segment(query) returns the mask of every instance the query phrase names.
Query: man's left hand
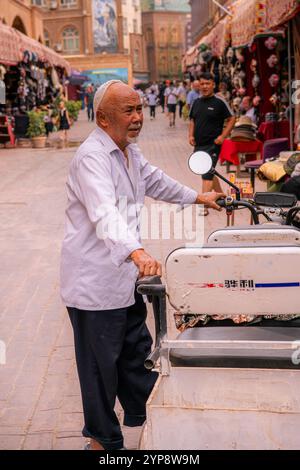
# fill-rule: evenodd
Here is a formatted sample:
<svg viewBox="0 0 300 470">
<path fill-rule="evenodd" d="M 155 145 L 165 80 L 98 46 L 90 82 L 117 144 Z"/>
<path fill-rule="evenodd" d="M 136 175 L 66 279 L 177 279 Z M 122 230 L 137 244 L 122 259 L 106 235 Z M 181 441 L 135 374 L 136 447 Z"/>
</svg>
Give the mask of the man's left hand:
<svg viewBox="0 0 300 470">
<path fill-rule="evenodd" d="M 221 135 L 217 137 L 214 142 L 215 144 L 221 146 L 223 143 L 225 139 L 222 135 Z"/>
</svg>

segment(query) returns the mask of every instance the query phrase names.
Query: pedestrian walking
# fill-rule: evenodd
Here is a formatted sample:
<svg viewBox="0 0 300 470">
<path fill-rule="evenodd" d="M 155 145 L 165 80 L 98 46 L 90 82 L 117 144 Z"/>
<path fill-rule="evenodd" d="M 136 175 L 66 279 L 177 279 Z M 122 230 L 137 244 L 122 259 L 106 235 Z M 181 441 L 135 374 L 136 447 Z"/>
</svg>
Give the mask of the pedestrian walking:
<svg viewBox="0 0 300 470">
<path fill-rule="evenodd" d="M 186 84 L 185 82 L 181 82 L 177 90 L 178 94 L 178 99 L 179 113 L 179 117 L 182 118 L 182 112 L 183 108 L 186 103 L 187 95 Z"/>
<path fill-rule="evenodd" d="M 159 86 L 159 100 L 162 111 L 162 113 L 164 113 L 165 107 L 165 96 L 164 94 L 167 87 L 165 82 L 161 82 Z"/>
<path fill-rule="evenodd" d="M 196 99 L 193 104 L 190 114 L 189 137 L 189 143 L 193 146 L 195 151 L 203 151 L 209 153 L 213 162 L 213 168 L 217 163 L 223 142 L 230 135 L 235 123 L 235 118 L 232 111 L 226 101 L 222 98 L 214 94 L 215 83 L 213 75 L 209 73 L 203 73 L 200 78 L 200 89 L 201 97 Z M 214 177 L 213 173 L 210 172 L 202 176 L 203 183 L 202 190 L 204 192 L 214 190 L 218 192 L 222 191 L 218 178 Z M 207 207 L 202 215 L 208 215 Z M 224 124 L 227 119 L 228 121 L 224 128 Z"/>
<path fill-rule="evenodd" d="M 175 127 L 176 112 L 176 108 L 178 96 L 178 92 L 176 87 L 174 84 L 170 84 L 166 89 L 164 94 L 165 98 L 165 105 L 168 107 L 169 125 L 171 127 Z"/>
<path fill-rule="evenodd" d="M 63 143 L 64 147 L 68 145 L 68 131 L 70 127 L 70 120 L 68 112 L 65 106 L 65 102 L 64 101 L 60 101 L 59 106 L 59 125 L 60 137 Z"/>
<path fill-rule="evenodd" d="M 156 119 L 155 118 L 156 114 L 157 96 L 154 90 L 151 88 L 149 93 L 147 96 L 147 101 L 149 106 L 150 112 L 150 120 Z"/>
<path fill-rule="evenodd" d="M 199 80 L 195 80 L 192 82 L 191 89 L 187 95 L 187 103 L 188 111 L 190 111 L 192 107 L 195 100 L 201 96 L 200 91 L 200 84 Z"/>
<path fill-rule="evenodd" d="M 121 449 L 124 445 L 120 424 L 114 410 L 117 396 L 124 410 L 124 426 L 141 426 L 146 418 L 146 402 L 157 378 L 157 373 L 145 369 L 144 361 L 151 349 L 152 340 L 146 325 L 146 308 L 142 296 L 136 293 L 135 285 L 138 276 L 161 275 L 161 264 L 144 250 L 140 237 L 139 212 L 146 196 L 171 203 L 188 204 L 205 204 L 215 209 L 220 209 L 215 201 L 222 195 L 214 193 L 202 195 L 170 178 L 161 170 L 149 164 L 135 144 L 143 124 L 142 104 L 138 93 L 120 81 L 112 80 L 101 86 L 95 94 L 94 105 L 97 127 L 79 148 L 71 164 L 67 184 L 68 204 L 66 214 L 66 232 L 62 249 L 61 274 L 61 292 L 63 301 L 67 308 L 73 328 L 77 367 L 81 388 L 84 416 L 83 435 L 91 439 L 90 450 L 110 450 Z M 127 209 L 126 214 L 122 211 L 125 199 Z"/>
<path fill-rule="evenodd" d="M 88 121 L 94 121 L 94 114 L 93 103 L 95 92 L 93 85 L 91 85 L 87 88 L 86 93 L 86 101 L 87 111 Z"/>
</svg>

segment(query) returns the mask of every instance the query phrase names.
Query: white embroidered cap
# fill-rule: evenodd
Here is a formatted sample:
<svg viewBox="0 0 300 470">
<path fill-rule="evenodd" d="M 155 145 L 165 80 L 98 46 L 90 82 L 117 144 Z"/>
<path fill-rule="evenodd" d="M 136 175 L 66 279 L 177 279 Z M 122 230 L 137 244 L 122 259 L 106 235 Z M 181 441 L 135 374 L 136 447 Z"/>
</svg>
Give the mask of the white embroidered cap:
<svg viewBox="0 0 300 470">
<path fill-rule="evenodd" d="M 106 92 L 111 85 L 115 83 L 124 83 L 120 80 L 109 80 L 100 86 L 97 90 L 94 96 L 93 105 L 95 115 L 101 102 Z"/>
</svg>

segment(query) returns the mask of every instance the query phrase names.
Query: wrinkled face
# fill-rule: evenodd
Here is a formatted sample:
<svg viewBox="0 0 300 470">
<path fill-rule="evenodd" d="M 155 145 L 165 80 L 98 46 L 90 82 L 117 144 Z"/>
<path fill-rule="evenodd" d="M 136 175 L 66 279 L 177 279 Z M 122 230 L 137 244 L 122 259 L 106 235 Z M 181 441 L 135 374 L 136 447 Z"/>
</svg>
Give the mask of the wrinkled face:
<svg viewBox="0 0 300 470">
<path fill-rule="evenodd" d="M 200 89 L 200 82 L 197 80 L 195 80 L 192 85 L 192 86 L 194 90 L 195 91 L 199 93 Z"/>
<path fill-rule="evenodd" d="M 214 93 L 214 88 L 215 84 L 213 80 L 200 79 L 200 90 L 203 97 L 209 97 L 213 95 Z"/>
<path fill-rule="evenodd" d="M 122 151 L 128 144 L 136 142 L 142 127 L 143 123 L 142 103 L 139 94 L 127 85 L 123 84 L 115 84 L 110 87 L 97 112 L 97 124 L 106 131 Z"/>
<path fill-rule="evenodd" d="M 242 109 L 246 110 L 247 112 L 250 109 L 251 105 L 251 101 L 249 97 L 244 97 L 241 104 Z"/>
</svg>

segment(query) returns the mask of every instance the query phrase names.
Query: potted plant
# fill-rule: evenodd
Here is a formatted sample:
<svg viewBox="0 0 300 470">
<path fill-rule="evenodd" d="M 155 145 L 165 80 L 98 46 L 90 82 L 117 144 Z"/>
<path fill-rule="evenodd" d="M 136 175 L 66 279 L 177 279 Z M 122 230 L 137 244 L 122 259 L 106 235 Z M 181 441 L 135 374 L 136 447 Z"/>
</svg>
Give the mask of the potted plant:
<svg viewBox="0 0 300 470">
<path fill-rule="evenodd" d="M 75 101 L 71 100 L 65 102 L 65 105 L 68 111 L 69 116 L 72 122 L 72 123 L 78 119 L 78 115 L 82 105 L 81 101 Z"/>
<path fill-rule="evenodd" d="M 28 112 L 29 120 L 29 124 L 27 132 L 28 137 L 30 137 L 32 142 L 32 148 L 44 148 L 46 145 L 46 131 L 44 119 L 45 117 L 45 112 L 31 111 Z"/>
</svg>

